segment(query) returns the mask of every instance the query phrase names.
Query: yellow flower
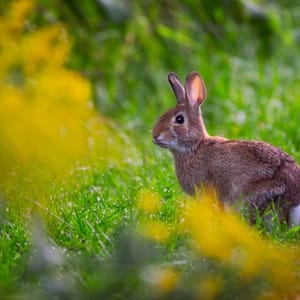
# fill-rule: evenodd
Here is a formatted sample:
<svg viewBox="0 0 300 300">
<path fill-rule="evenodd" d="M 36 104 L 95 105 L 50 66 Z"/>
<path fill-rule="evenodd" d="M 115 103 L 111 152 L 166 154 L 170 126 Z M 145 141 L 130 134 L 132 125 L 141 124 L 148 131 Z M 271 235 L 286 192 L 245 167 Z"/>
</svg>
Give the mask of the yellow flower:
<svg viewBox="0 0 300 300">
<path fill-rule="evenodd" d="M 167 240 L 169 238 L 170 234 L 170 230 L 167 225 L 158 221 L 149 221 L 147 222 L 146 222 L 140 226 L 140 231 L 143 236 L 157 242 L 163 242 Z"/>
<path fill-rule="evenodd" d="M 142 190 L 138 196 L 138 209 L 148 213 L 153 213 L 159 210 L 161 206 L 161 203 L 160 196 L 154 192 L 150 191 L 148 191 Z"/>
<path fill-rule="evenodd" d="M 174 270 L 173 268 L 169 267 L 165 267 L 149 266 L 145 271 L 143 275 L 145 276 L 143 276 L 145 280 L 146 281 L 151 284 L 154 290 L 157 294 L 166 294 L 170 292 L 175 289 L 178 282 L 180 278 L 179 273 Z"/>
<path fill-rule="evenodd" d="M 228 210 L 225 211 L 219 203 L 214 193 L 204 191 L 201 197 L 200 201 L 192 201 L 187 205 L 184 213 L 185 221 L 182 228 L 190 233 L 195 246 L 201 255 L 217 260 L 231 268 L 235 268 L 245 280 L 263 277 L 268 281 L 273 292 L 281 294 L 293 292 L 300 288 L 300 284 L 296 277 L 295 263 L 299 257 L 285 247 L 280 247 L 267 240 L 263 239 L 254 229 L 244 222 L 235 214 Z"/>
<path fill-rule="evenodd" d="M 34 76 L 38 73 L 47 72 L 52 72 L 61 68 L 68 58 L 70 50 L 70 42 L 65 28 L 61 25 L 57 24 L 43 28 L 25 35 L 22 38 L 21 43 L 18 48 L 19 52 L 19 58 L 24 68 L 25 75 L 30 76 Z M 37 76 L 36 80 L 40 78 Z"/>
<path fill-rule="evenodd" d="M 21 33 L 23 28 L 24 22 L 28 14 L 32 9 L 34 5 L 35 1 L 31 0 L 16 0 L 11 2 L 10 6 L 7 10 L 5 16 L 0 25 L 0 33 L 2 28 L 4 29 L 3 35 L 4 34 L 19 34 Z"/>
<path fill-rule="evenodd" d="M 204 299 L 208 300 L 213 299 L 217 299 L 218 294 L 220 291 L 223 285 L 223 281 L 221 278 L 217 278 L 209 277 L 201 280 L 201 281 L 199 284 L 198 291 L 199 299 Z"/>
<path fill-rule="evenodd" d="M 0 182 L 9 180 L 12 173 L 17 168 L 23 172 L 27 171 L 28 182 L 34 177 L 33 169 L 38 170 L 39 174 L 44 173 L 45 177 L 51 175 L 64 177 L 69 170 L 78 162 L 98 164 L 96 166 L 116 165 L 120 166 L 128 161 L 130 156 L 135 157 L 135 164 L 138 160 L 138 156 L 129 142 L 96 111 L 91 103 L 91 87 L 89 82 L 77 72 L 67 69 L 64 64 L 68 59 L 70 48 L 70 41 L 63 25 L 54 25 L 28 32 L 24 32 L 24 27 L 27 15 L 34 6 L 34 1 L 23 1 L 14 1 L 8 8 L 5 16 L 0 17 L 0 117 L 0 163 L 1 167 Z M 45 183 L 39 182 L 28 183 L 28 189 L 32 190 L 34 185 L 45 187 Z M 34 180 L 40 180 L 37 175 Z M 11 194 L 7 196 L 14 198 Z"/>
<path fill-rule="evenodd" d="M 171 291 L 175 287 L 178 280 L 178 275 L 174 270 L 170 269 L 162 269 L 159 273 L 157 278 L 156 285 L 156 286 L 160 291 L 167 292 Z"/>
</svg>

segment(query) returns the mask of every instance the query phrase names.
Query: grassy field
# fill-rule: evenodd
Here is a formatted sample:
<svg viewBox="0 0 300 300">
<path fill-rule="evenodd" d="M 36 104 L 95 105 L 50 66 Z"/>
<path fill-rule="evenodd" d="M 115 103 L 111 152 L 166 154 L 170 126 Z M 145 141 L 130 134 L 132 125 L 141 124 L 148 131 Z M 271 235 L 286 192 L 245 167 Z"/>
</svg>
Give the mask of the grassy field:
<svg viewBox="0 0 300 300">
<path fill-rule="evenodd" d="M 266 141 L 283 149 L 300 162 L 300 91 L 300 70 L 298 7 L 259 1 L 265 11 L 239 6 L 240 1 L 231 1 L 241 19 L 229 13 L 224 1 L 209 8 L 209 1 L 203 1 L 203 11 L 186 2 L 168 1 L 164 4 L 132 2 L 129 6 L 101 7 L 95 12 L 92 4 L 83 4 L 81 16 L 76 4 L 42 1 L 33 4 L 29 1 L 21 1 L 0 19 L 0 50 L 0 77 L 2 107 L 0 137 L 0 162 L 3 168 L 0 178 L 1 205 L 0 210 L 0 299 L 252 299 L 260 297 L 268 299 L 296 298 L 299 292 L 300 227 L 289 228 L 274 218 L 270 224 L 265 224 L 258 218 L 255 228 L 233 213 L 222 211 L 210 202 L 213 196 L 204 196 L 202 207 L 185 197 L 176 180 L 171 154 L 152 145 L 151 129 L 160 115 L 174 104 L 175 100 L 167 82 L 167 73 L 174 70 L 183 81 L 188 72 L 195 70 L 201 73 L 206 83 L 208 98 L 202 109 L 208 133 L 235 139 L 252 139 Z M 100 114 L 90 109 L 92 102 Z"/>
</svg>

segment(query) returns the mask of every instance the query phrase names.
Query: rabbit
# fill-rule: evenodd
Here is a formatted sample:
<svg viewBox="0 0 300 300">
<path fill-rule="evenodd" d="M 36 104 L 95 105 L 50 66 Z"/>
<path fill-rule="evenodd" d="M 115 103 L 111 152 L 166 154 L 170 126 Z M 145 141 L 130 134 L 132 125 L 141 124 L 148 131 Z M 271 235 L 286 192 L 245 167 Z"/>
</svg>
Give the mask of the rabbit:
<svg viewBox="0 0 300 300">
<path fill-rule="evenodd" d="M 238 199 L 247 205 L 252 213 L 258 211 L 261 215 L 272 202 L 279 211 L 280 220 L 288 222 L 290 210 L 300 204 L 300 168 L 294 159 L 280 149 L 262 141 L 232 140 L 217 136 L 210 136 L 207 132 L 204 124 L 200 107 L 206 99 L 206 90 L 205 85 L 201 77 L 197 72 L 193 71 L 187 75 L 184 87 L 175 73 L 169 73 L 168 80 L 177 100 L 177 105 L 161 116 L 152 131 L 153 143 L 161 147 L 169 149 L 173 155 L 177 178 L 184 192 L 192 196 L 202 187 L 211 186 L 215 189 L 219 200 L 223 203 L 235 204 Z"/>
</svg>

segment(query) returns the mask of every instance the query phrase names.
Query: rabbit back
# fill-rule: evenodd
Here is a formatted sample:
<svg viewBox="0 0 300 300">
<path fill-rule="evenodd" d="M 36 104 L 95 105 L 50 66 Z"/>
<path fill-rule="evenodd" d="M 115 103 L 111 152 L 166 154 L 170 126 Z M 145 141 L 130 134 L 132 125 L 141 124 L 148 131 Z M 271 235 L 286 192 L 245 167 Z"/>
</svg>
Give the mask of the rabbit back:
<svg viewBox="0 0 300 300">
<path fill-rule="evenodd" d="M 225 201 L 234 202 L 239 199 L 243 199 L 263 210 L 273 199 L 285 199 L 284 209 L 286 210 L 300 203 L 300 169 L 296 162 L 289 155 L 277 148 L 264 142 L 237 140 L 228 140 L 210 137 L 201 143 L 196 152 L 188 157 L 179 153 L 175 154 L 175 164 L 177 176 L 182 187 L 188 194 L 193 195 L 198 187 L 199 189 L 201 185 L 211 185 L 216 189 L 221 201 Z"/>
</svg>

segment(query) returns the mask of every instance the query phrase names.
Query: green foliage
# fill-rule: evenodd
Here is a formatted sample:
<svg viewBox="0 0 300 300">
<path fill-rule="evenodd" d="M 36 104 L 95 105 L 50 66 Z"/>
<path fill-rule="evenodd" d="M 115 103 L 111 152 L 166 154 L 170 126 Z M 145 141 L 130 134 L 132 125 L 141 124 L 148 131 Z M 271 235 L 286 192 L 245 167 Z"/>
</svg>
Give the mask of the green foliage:
<svg viewBox="0 0 300 300">
<path fill-rule="evenodd" d="M 83 3 L 75 1 L 39 1 L 39 14 L 33 18 L 39 23 L 45 23 L 61 21 L 65 23 L 74 40 L 73 54 L 70 60 L 70 65 L 87 75 L 94 83 L 95 100 L 100 110 L 106 114 L 115 118 L 129 129 L 144 133 L 145 125 L 153 123 L 153 112 L 163 110 L 173 102 L 165 80 L 167 72 L 174 71 L 183 76 L 190 70 L 195 69 L 200 71 L 208 84 L 209 96 L 216 92 L 218 96 L 230 97 L 227 84 L 231 83 L 237 64 L 247 61 L 254 71 L 265 68 L 264 59 L 282 60 L 284 66 L 286 58 L 290 60 L 289 64 L 296 62 L 292 47 L 297 40 L 296 13 L 284 2 L 277 6 L 261 2 L 260 6 L 237 0 L 221 1 L 202 1 L 195 5 L 193 1 L 131 1 L 126 2 L 112 1 L 109 6 L 106 1 L 87 1 Z M 250 76 L 254 84 L 264 87 L 256 76 Z M 264 76 L 264 70 L 260 70 L 259 76 Z M 289 49 L 288 54 L 282 49 Z M 224 86 L 219 88 L 216 83 Z M 141 118 L 131 118 L 137 115 Z M 118 15 L 117 19 L 111 15 Z"/>
</svg>

